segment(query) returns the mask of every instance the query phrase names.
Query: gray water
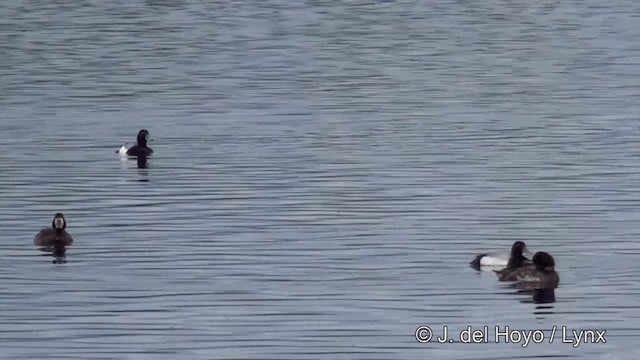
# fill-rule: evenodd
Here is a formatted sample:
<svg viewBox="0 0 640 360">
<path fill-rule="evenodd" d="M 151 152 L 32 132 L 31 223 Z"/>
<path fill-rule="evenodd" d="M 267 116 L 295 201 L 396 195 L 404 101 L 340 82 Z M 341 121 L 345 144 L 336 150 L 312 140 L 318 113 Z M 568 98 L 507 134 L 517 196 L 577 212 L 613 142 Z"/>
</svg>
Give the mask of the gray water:
<svg viewBox="0 0 640 360">
<path fill-rule="evenodd" d="M 3 245 L 0 273 L 0 358 L 5 359 L 630 359 L 640 358 L 639 245 L 640 48 L 637 1 L 409 1 L 387 2 L 261 1 L 25 1 L 5 2 L 0 13 L 0 238 Z M 546 251 L 554 255 L 561 280 L 553 303 L 535 304 L 531 296 L 498 282 L 492 273 L 474 271 L 466 264 L 479 252 L 508 249 L 514 240 L 524 240 L 532 251 Z M 67 250 L 68 264 L 58 265 L 32 245 L 33 236 L 59 211 L 64 212 L 75 243 Z M 453 337 L 466 328 L 490 327 L 488 343 L 418 343 L 413 332 L 426 324 L 439 336 L 445 325 Z M 113 153 L 122 142 L 133 141 L 139 128 L 149 128 L 155 153 L 145 170 Z M 606 343 L 573 345 L 547 339 L 554 328 L 572 330 L 606 330 Z M 493 326 L 515 330 L 544 330 L 544 343 L 494 343 Z"/>
</svg>

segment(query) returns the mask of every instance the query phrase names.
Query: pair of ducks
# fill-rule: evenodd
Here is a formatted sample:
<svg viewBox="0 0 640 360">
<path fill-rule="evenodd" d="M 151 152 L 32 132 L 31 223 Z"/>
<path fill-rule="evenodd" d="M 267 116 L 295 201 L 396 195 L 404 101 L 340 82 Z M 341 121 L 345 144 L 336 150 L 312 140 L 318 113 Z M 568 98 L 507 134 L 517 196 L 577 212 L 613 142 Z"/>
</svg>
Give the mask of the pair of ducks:
<svg viewBox="0 0 640 360">
<path fill-rule="evenodd" d="M 54 263 L 58 262 L 63 263 L 67 261 L 65 259 L 66 247 L 72 245 L 73 239 L 71 235 L 66 231 L 66 221 L 63 214 L 59 212 L 54 215 L 51 228 L 45 228 L 38 232 L 34 238 L 34 245 L 41 247 L 44 250 L 52 253 L 55 259 Z M 143 129 L 138 132 L 137 139 L 137 144 L 133 145 L 129 143 L 124 144 L 115 152 L 123 156 L 128 156 L 141 158 L 145 159 L 153 153 L 153 150 L 146 145 L 149 139 L 149 133 L 147 129 Z"/>
<path fill-rule="evenodd" d="M 555 270 L 555 262 L 553 257 L 549 254 L 545 252 L 537 252 L 529 261 L 525 255 L 530 257 L 531 253 L 526 247 L 525 243 L 521 241 L 516 241 L 512 246 L 506 267 L 500 270 L 494 270 L 500 281 L 515 281 L 531 283 L 543 288 L 556 288 L 559 282 L 559 276 Z M 478 271 L 482 266 L 496 266 L 503 265 L 504 254 L 500 253 L 480 254 L 469 264 Z"/>
</svg>

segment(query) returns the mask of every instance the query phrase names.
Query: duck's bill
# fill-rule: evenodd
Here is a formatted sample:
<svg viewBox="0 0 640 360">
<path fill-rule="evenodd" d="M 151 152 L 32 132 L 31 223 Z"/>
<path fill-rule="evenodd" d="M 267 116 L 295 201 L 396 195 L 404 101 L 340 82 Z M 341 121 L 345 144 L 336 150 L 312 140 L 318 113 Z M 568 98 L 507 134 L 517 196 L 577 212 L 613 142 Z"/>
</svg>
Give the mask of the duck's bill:
<svg viewBox="0 0 640 360">
<path fill-rule="evenodd" d="M 522 251 L 523 256 L 530 260 L 531 260 L 534 254 L 525 247 L 525 249 L 523 249 L 523 253 Z"/>
</svg>

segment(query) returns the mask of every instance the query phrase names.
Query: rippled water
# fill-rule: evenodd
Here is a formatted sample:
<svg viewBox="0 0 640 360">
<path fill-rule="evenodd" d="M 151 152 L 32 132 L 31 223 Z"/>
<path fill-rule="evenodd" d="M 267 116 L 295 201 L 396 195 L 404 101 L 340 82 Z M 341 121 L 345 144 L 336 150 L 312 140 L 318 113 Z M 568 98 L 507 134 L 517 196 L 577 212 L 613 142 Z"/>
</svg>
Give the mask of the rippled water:
<svg viewBox="0 0 640 360">
<path fill-rule="evenodd" d="M 640 52 L 637 2 L 476 1 L 335 3 L 268 1 L 251 3 L 192 1 L 38 2 L 26 0 L 6 3 L 0 16 L 0 228 L 4 248 L 0 271 L 0 357 L 10 359 L 398 359 L 421 358 L 482 359 L 547 358 L 630 359 L 640 356 L 635 341 L 640 334 L 638 244 L 640 167 L 638 163 Z M 553 253 L 561 279 L 554 304 L 534 304 L 532 296 L 497 282 L 493 273 L 477 273 L 466 265 L 479 252 L 508 249 L 515 240 L 525 240 L 531 250 Z M 74 242 L 65 265 L 55 265 L 31 244 L 36 231 L 48 225 L 57 210 L 65 213 Z M 466 328 L 490 327 L 488 344 L 418 343 L 413 334 L 419 325 L 430 325 L 439 337 L 445 324 L 453 337 Z M 133 141 L 139 128 L 149 128 L 155 153 L 147 169 L 137 169 L 135 161 L 121 161 L 114 152 L 124 141 Z M 494 326 L 546 331 L 544 344 L 494 343 Z M 564 345 L 560 334 L 548 342 L 552 328 L 571 330 L 606 330 L 606 344 Z"/>
</svg>

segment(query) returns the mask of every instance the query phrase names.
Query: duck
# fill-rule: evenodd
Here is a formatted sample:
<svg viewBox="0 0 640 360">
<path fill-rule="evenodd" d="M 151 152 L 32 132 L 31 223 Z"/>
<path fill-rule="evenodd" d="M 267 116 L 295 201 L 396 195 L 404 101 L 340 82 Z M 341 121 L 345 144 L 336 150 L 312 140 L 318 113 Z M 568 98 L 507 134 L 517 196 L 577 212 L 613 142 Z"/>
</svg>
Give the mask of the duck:
<svg viewBox="0 0 640 360">
<path fill-rule="evenodd" d="M 531 258 L 531 254 L 523 242 L 516 242 L 512 247 L 511 251 L 511 255 L 509 261 L 504 269 L 497 270 L 493 269 L 493 271 L 497 273 L 500 281 L 505 281 L 516 280 L 514 279 L 507 279 L 508 276 L 516 269 L 523 267 L 532 267 L 533 263 L 522 254 L 527 254 L 528 257 Z"/>
<path fill-rule="evenodd" d="M 45 248 L 56 249 L 62 246 L 70 246 L 73 242 L 73 238 L 66 230 L 66 222 L 63 213 L 59 212 L 54 215 L 51 227 L 45 228 L 39 231 L 34 238 L 34 245 Z"/>
<path fill-rule="evenodd" d="M 150 156 L 153 152 L 153 150 L 147 146 L 147 142 L 149 139 L 149 131 L 145 129 L 141 129 L 138 133 L 137 138 L 137 144 L 131 146 L 131 143 L 126 143 L 119 148 L 116 152 L 123 156 L 132 156 L 139 157 Z"/>
<path fill-rule="evenodd" d="M 555 262 L 553 257 L 547 252 L 537 252 L 532 259 L 532 265 L 526 265 L 512 270 L 503 274 L 498 274 L 500 280 L 507 281 L 517 281 L 518 284 L 526 288 L 557 288 L 559 281 L 559 276 L 555 269 Z"/>
<path fill-rule="evenodd" d="M 510 251 L 486 253 L 478 255 L 474 260 L 469 263 L 470 266 L 476 270 L 481 270 L 482 267 L 516 268 L 525 264 L 531 256 L 532 253 L 527 249 L 526 244 L 522 241 L 517 241 L 513 243 Z"/>
</svg>

